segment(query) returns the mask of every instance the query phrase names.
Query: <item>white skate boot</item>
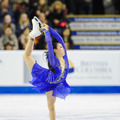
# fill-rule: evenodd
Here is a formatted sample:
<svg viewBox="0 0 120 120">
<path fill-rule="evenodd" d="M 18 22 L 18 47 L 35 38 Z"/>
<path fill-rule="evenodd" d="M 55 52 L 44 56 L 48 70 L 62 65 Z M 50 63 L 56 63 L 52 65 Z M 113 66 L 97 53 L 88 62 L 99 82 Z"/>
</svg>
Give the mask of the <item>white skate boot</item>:
<svg viewBox="0 0 120 120">
<path fill-rule="evenodd" d="M 34 17 L 32 20 L 32 25 L 33 29 L 32 30 L 29 34 L 29 36 L 30 36 L 35 39 L 37 37 L 41 35 L 43 33 L 40 32 L 40 28 L 39 23 L 42 21 L 38 22 L 38 20 L 36 18 L 38 17 Z"/>
</svg>

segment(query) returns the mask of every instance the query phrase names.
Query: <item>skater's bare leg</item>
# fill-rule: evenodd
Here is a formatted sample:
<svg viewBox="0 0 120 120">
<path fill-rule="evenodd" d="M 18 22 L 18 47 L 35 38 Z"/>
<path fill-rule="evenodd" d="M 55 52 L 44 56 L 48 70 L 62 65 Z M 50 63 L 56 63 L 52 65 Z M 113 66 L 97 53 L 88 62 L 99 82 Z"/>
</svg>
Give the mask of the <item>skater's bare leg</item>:
<svg viewBox="0 0 120 120">
<path fill-rule="evenodd" d="M 47 97 L 47 101 L 49 112 L 49 114 L 50 120 L 56 120 L 56 116 L 55 105 L 56 97 L 53 97 L 52 95 L 53 91 L 48 91 L 50 92 L 46 92 Z"/>
</svg>

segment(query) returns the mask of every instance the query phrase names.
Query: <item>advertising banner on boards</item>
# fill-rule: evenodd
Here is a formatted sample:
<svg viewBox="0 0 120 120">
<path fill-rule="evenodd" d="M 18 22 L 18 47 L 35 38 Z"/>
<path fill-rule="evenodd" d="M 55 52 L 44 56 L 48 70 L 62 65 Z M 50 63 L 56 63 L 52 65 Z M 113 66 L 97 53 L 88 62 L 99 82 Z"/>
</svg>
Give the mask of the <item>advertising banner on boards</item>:
<svg viewBox="0 0 120 120">
<path fill-rule="evenodd" d="M 68 83 L 72 86 L 120 86 L 120 51 L 83 51 L 77 50 L 71 51 L 72 50 L 68 51 L 69 67 L 69 73 L 67 77 L 67 79 Z M 7 52 L 3 51 L 5 52 L 0 52 L 0 85 L 5 85 L 3 86 L 9 85 L 13 86 L 20 85 L 31 85 L 27 82 L 30 81 L 32 79 L 30 70 L 28 69 L 24 61 L 23 56 L 24 51 L 11 52 Z M 34 51 L 32 55 L 35 60 L 42 66 L 46 68 L 47 68 L 47 62 L 44 53 L 44 51 Z"/>
</svg>

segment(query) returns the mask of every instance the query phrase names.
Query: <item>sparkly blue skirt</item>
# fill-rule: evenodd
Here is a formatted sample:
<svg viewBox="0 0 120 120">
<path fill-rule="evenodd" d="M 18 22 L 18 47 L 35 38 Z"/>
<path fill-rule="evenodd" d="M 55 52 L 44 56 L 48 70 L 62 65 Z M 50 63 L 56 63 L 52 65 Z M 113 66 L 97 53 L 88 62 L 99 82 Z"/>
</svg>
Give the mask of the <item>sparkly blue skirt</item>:
<svg viewBox="0 0 120 120">
<path fill-rule="evenodd" d="M 51 71 L 48 69 L 42 67 L 36 62 L 33 66 L 31 73 L 33 79 L 31 79 L 33 80 L 28 82 L 34 86 L 34 90 L 35 89 L 41 93 L 43 92 L 47 92 L 53 90 L 53 95 L 51 96 L 62 98 L 60 99 L 65 99 L 68 94 L 69 94 L 70 90 L 70 86 L 68 85 L 66 81 L 64 81 L 60 83 L 54 84 L 56 83 L 52 84 L 46 81 L 48 77 L 48 74 L 53 71 Z"/>
</svg>

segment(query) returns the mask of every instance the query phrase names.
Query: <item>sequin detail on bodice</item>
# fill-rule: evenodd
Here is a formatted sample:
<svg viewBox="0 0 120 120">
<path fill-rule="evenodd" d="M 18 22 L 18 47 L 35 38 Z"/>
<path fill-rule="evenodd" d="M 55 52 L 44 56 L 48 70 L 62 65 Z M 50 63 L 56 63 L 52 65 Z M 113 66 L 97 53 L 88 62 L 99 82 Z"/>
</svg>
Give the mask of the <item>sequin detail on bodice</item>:
<svg viewBox="0 0 120 120">
<path fill-rule="evenodd" d="M 46 81 L 51 84 L 55 84 L 63 82 L 65 79 L 64 79 L 66 76 L 65 72 L 66 73 L 67 64 L 65 62 L 65 67 L 63 73 L 62 71 L 62 67 L 60 66 L 59 65 L 58 69 L 61 74 L 62 75 L 60 75 L 55 78 L 54 73 L 52 72 L 50 72 L 50 76 L 52 74 L 51 80 L 48 76 L 48 79 Z"/>
</svg>

